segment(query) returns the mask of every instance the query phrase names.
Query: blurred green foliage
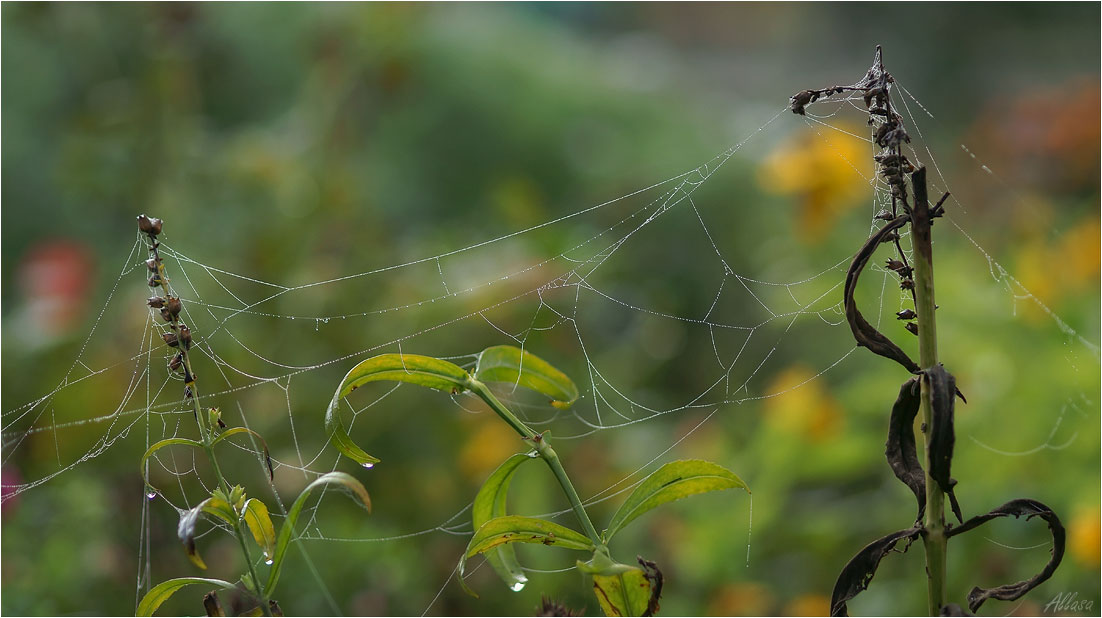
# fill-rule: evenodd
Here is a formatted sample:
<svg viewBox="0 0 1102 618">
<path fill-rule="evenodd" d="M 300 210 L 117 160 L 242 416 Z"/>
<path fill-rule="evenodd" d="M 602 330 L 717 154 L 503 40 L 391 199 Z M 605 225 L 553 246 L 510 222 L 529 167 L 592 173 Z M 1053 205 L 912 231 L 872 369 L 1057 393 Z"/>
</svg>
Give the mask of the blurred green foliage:
<svg viewBox="0 0 1102 618">
<path fill-rule="evenodd" d="M 782 111 L 792 92 L 860 78 L 881 42 L 889 69 L 935 118 L 904 96 L 958 201 L 934 231 L 941 356 L 970 400 L 957 411 L 957 493 L 968 516 L 1023 495 L 1048 503 L 1069 525 L 1069 554 L 1054 577 L 1017 606 L 990 604 L 982 611 L 1036 613 L 1058 592 L 1099 600 L 1099 118 L 1097 5 L 1059 3 L 900 5 L 185 4 L 4 3 L 2 13 L 4 486 L 52 478 L 3 502 L 1 611 L 6 614 L 129 614 L 135 607 L 136 579 L 148 568 L 153 582 L 196 573 L 175 539 L 176 514 L 162 499 L 145 505 L 136 468 L 148 436 L 191 435 L 191 413 L 82 423 L 86 419 L 144 407 L 147 385 L 128 395 L 146 316 L 141 273 L 118 274 L 144 256 L 129 253 L 140 211 L 166 219 L 165 244 L 204 264 L 290 287 L 360 273 L 458 250 L 629 194 L 693 168 L 750 134 L 754 138 L 694 195 L 626 242 L 586 284 L 647 311 L 755 325 L 769 317 L 748 289 L 773 308 L 840 293 L 841 270 L 790 288 L 725 281 L 728 291 L 708 314 L 725 272 L 710 239 L 733 272 L 762 281 L 799 282 L 849 258 L 869 232 L 868 148 Z M 838 570 L 866 541 L 909 524 L 914 507 L 881 456 L 888 411 L 904 375 L 860 349 L 809 383 L 853 347 L 845 328 L 808 314 L 757 329 L 731 377 L 733 398 L 785 395 L 675 413 L 555 444 L 584 497 L 603 491 L 655 457 L 714 459 L 748 481 L 755 505 L 743 496 L 712 494 L 650 514 L 616 540 L 663 567 L 666 615 L 823 613 Z M 417 332 L 401 349 L 436 356 L 472 354 L 530 326 L 550 327 L 572 304 L 576 288 L 553 289 L 450 323 L 545 282 L 543 269 L 444 302 L 416 305 L 443 292 L 479 285 L 571 249 L 657 197 L 653 190 L 580 217 L 448 258 L 286 294 L 222 324 L 227 310 L 195 311 L 195 331 L 210 336 L 223 364 L 199 360 L 202 393 L 252 387 L 203 400 L 265 435 L 278 462 L 275 486 L 286 503 L 309 481 L 294 466 L 326 471 L 338 461 L 324 440 L 321 417 L 340 376 L 371 347 Z M 482 599 L 468 598 L 449 578 L 466 543 L 460 512 L 492 469 L 523 446 L 491 414 L 472 414 L 438 394 L 402 388 L 357 418 L 352 435 L 384 463 L 370 472 L 352 470 L 373 495 L 375 513 L 327 498 L 302 533 L 342 540 L 305 540 L 288 556 L 277 597 L 287 614 L 525 614 L 546 594 L 593 615 L 600 613 L 576 572 L 531 573 L 527 589 L 511 594 L 483 567 L 469 579 Z M 605 378 L 634 401 L 659 409 L 679 407 L 709 387 L 747 338 L 615 304 L 586 290 L 574 324 L 534 332 L 527 345 L 586 386 Z M 950 596 L 1028 576 L 1047 560 L 1047 537 L 1040 525 L 1003 522 L 949 545 Z M 887 561 L 868 592 L 850 605 L 855 614 L 914 613 L 923 606 L 922 551 Z M 514 480 L 512 513 L 537 514 L 565 507 L 534 466 Z M 235 579 L 243 569 L 232 537 L 200 537 L 210 576 Z M 179 457 L 177 478 L 161 469 L 160 487 L 175 487 L 174 503 L 196 502 L 203 464 Z M 867 311 L 894 327 L 895 291 L 869 275 L 861 291 Z M 233 479 L 276 508 L 252 455 L 229 451 Z M 27 416 L 20 406 L 54 391 L 76 359 L 104 373 L 64 389 Z M 209 305 L 234 306 L 234 298 L 200 267 L 183 265 Z M 524 564 L 551 570 L 571 566 L 574 556 L 519 548 Z M 219 275 L 234 294 L 256 303 L 274 288 Z M 296 367 L 341 361 L 257 386 L 251 375 L 283 376 L 296 370 L 265 364 L 258 356 Z M 616 399 L 599 405 L 610 425 L 640 411 Z M 165 613 L 199 613 L 199 597 L 182 593 L 165 605 Z M 550 424 L 558 437 L 584 434 L 586 426 L 564 415 Z M 1004 277 L 984 251 L 1032 292 L 1067 328 Z M 164 375 L 157 349 L 150 355 L 152 399 Z M 555 413 L 538 402 L 518 401 L 536 421 Z M 828 122 L 860 132 L 862 118 L 842 113 Z M 595 519 L 606 520 L 619 501 L 595 504 Z M 583 387 L 584 416 L 593 421 L 592 391 Z M 157 401 L 173 401 L 179 385 L 171 381 Z M 20 438 L 26 428 L 60 426 Z M 913 346 L 902 328 L 888 334 Z"/>
</svg>

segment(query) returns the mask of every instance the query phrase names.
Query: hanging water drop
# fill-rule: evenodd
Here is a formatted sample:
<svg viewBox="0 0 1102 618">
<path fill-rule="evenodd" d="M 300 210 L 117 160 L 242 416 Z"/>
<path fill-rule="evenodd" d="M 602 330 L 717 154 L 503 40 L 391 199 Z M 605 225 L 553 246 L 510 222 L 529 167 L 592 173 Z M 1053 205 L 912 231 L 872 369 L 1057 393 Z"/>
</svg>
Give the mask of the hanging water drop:
<svg viewBox="0 0 1102 618">
<path fill-rule="evenodd" d="M 149 489 L 146 493 L 146 498 L 149 500 L 154 500 L 157 496 L 158 495 L 156 491 L 151 489 Z"/>
<path fill-rule="evenodd" d="M 362 464 L 362 467 L 366 469 L 371 469 L 376 465 L 372 462 L 367 462 Z"/>
<path fill-rule="evenodd" d="M 517 592 L 521 591 L 525 586 L 525 582 L 519 581 L 514 583 L 510 587 L 511 591 Z"/>
<path fill-rule="evenodd" d="M 315 332 L 318 332 L 320 325 L 320 321 L 319 319 L 315 319 Z"/>
<path fill-rule="evenodd" d="M 274 562 L 273 558 L 266 552 L 264 554 L 264 563 L 269 566 L 271 566 Z"/>
</svg>

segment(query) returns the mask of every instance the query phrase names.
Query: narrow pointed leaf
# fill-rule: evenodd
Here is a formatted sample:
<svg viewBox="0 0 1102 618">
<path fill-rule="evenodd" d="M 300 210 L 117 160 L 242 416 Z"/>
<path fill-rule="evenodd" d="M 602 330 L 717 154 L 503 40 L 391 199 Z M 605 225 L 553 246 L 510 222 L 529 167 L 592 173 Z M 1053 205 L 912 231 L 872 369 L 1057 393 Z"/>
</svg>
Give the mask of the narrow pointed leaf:
<svg viewBox="0 0 1102 618">
<path fill-rule="evenodd" d="M 551 405 L 560 408 L 569 408 L 579 396 L 578 388 L 569 377 L 546 361 L 528 352 L 514 346 L 503 345 L 486 348 L 479 356 L 475 376 L 478 380 L 486 382 L 500 382 L 519 385 L 535 391 L 549 397 Z"/>
<path fill-rule="evenodd" d="M 360 362 L 347 373 L 337 388 L 325 414 L 325 427 L 330 440 L 341 453 L 364 466 L 370 466 L 381 461 L 362 450 L 350 437 L 340 418 L 338 405 L 341 399 L 363 384 L 376 381 L 392 381 L 405 382 L 454 393 L 466 390 L 470 375 L 463 369 L 452 363 L 426 356 L 409 354 L 384 354 Z"/>
<path fill-rule="evenodd" d="M 183 544 L 189 560 L 199 568 L 205 570 L 207 567 L 203 561 L 197 550 L 194 537 L 198 521 L 205 508 L 214 498 L 208 498 L 191 509 L 182 512 L 178 526 L 178 537 Z"/>
<path fill-rule="evenodd" d="M 256 432 L 244 427 L 234 427 L 227 430 L 215 437 L 211 444 L 212 447 L 228 437 L 244 433 L 248 433 L 260 441 L 264 453 L 266 466 L 269 474 L 269 480 L 274 479 L 274 471 L 268 447 L 265 440 Z"/>
<path fill-rule="evenodd" d="M 745 489 L 749 494 L 749 488 L 737 475 L 723 467 L 711 462 L 700 460 L 681 460 L 665 464 L 641 482 L 614 515 L 604 537 L 606 543 L 623 527 L 639 516 L 659 505 L 697 494 L 736 488 Z"/>
<path fill-rule="evenodd" d="M 535 518 L 519 516 L 505 516 L 492 519 L 485 523 L 475 532 L 459 565 L 459 577 L 465 591 L 477 597 L 463 582 L 466 560 L 480 553 L 512 543 L 534 543 L 585 551 L 593 551 L 595 547 L 590 539 L 578 532 L 555 523 Z"/>
<path fill-rule="evenodd" d="M 362 484 L 353 477 L 345 473 L 339 472 L 330 472 L 316 479 L 304 488 L 290 508 L 278 534 L 272 559 L 272 563 L 267 585 L 264 589 L 269 595 L 274 590 L 279 578 L 282 564 L 292 540 L 294 533 L 294 527 L 312 491 L 322 486 L 331 485 L 348 490 L 350 494 L 370 512 L 371 506 L 370 497 Z"/>
<path fill-rule="evenodd" d="M 475 499 L 472 508 L 472 524 L 474 530 L 478 530 L 488 521 L 494 518 L 506 516 L 506 499 L 510 483 L 514 474 L 521 464 L 534 458 L 534 454 L 516 454 L 507 459 L 499 468 L 495 470 L 483 485 Z M 517 561 L 514 546 L 506 544 L 487 551 L 485 555 L 493 568 L 511 590 L 519 591 L 528 580 Z"/>
<path fill-rule="evenodd" d="M 259 499 L 251 498 L 245 504 L 242 515 L 244 520 L 255 540 L 262 550 L 265 562 L 273 559 L 274 549 L 276 538 L 274 527 L 271 521 L 267 507 Z"/>
<path fill-rule="evenodd" d="M 177 591 L 189 585 L 197 585 L 214 586 L 225 589 L 234 589 L 235 585 L 226 581 L 217 579 L 190 577 L 167 580 L 153 587 L 143 598 L 135 611 L 135 616 L 150 616 L 169 598 Z"/>
<path fill-rule="evenodd" d="M 592 576 L 594 593 L 603 611 L 606 616 L 645 616 L 651 597 L 651 584 L 643 570 L 635 567 L 628 567 L 624 572 L 608 575 L 595 574 Z"/>
</svg>

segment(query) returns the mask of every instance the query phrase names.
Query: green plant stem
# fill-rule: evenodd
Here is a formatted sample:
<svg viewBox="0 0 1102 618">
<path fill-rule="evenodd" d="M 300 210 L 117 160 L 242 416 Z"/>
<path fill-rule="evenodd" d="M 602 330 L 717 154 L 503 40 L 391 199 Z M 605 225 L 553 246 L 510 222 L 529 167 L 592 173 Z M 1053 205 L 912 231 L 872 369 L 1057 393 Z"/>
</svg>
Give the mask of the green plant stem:
<svg viewBox="0 0 1102 618">
<path fill-rule="evenodd" d="M 217 479 L 219 487 L 227 497 L 231 492 L 230 485 L 223 474 L 211 443 L 212 428 L 208 427 L 199 400 L 187 346 L 179 337 L 180 332 L 178 320 L 174 318 L 168 325 L 177 334 L 179 342 L 178 346 L 186 376 L 192 376 L 193 381 L 186 386 L 190 389 L 191 399 L 203 447 Z M 256 593 L 260 601 L 261 610 L 265 616 L 273 616 L 263 584 L 257 574 L 247 543 L 241 519 L 239 517 L 233 529 L 244 556 L 247 567 L 254 583 Z M 155 237 L 151 237 L 153 254 L 159 265 L 160 261 Z M 164 280 L 161 285 L 167 295 L 172 293 L 161 270 L 161 275 Z"/>
<path fill-rule="evenodd" d="M 193 381 L 190 385 L 194 411 L 196 415 L 203 446 L 216 476 L 220 487 L 226 496 L 230 496 L 231 490 L 228 482 L 222 472 L 213 448 L 211 444 L 211 432 L 204 420 L 195 384 Z M 264 586 L 257 573 L 247 543 L 242 523 L 240 517 L 233 527 L 235 535 L 243 553 L 247 567 L 254 583 L 256 593 L 259 598 L 261 609 L 265 616 L 273 616 Z M 188 375 L 194 376 L 187 351 L 181 341 L 180 345 L 182 360 Z"/>
<path fill-rule="evenodd" d="M 471 377 L 468 388 L 482 399 L 504 420 L 524 438 L 533 442 L 537 452 L 554 474 L 581 524 L 584 532 L 594 543 L 597 547 L 603 547 L 603 542 L 591 521 L 557 454 L 551 446 L 547 437 L 537 433 L 527 426 L 497 399 L 485 384 Z"/>
<path fill-rule="evenodd" d="M 926 371 L 938 363 L 930 213 L 926 182 L 926 169 L 921 167 L 911 175 L 915 203 L 912 215 L 912 235 L 914 246 L 914 275 L 919 344 L 920 366 Z M 947 542 L 944 511 L 944 495 L 940 486 L 930 475 L 930 432 L 932 428 L 932 394 L 928 379 L 921 380 L 921 408 L 925 438 L 926 502 L 924 529 L 924 540 L 928 578 L 928 609 L 931 616 L 939 615 L 945 601 L 946 559 Z"/>
</svg>

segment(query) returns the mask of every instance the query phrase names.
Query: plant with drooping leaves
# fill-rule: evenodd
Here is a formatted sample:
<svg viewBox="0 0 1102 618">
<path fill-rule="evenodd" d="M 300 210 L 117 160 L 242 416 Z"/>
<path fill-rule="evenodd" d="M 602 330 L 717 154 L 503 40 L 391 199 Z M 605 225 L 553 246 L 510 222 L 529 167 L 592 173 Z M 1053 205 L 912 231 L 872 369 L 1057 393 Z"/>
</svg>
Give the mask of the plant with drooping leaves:
<svg viewBox="0 0 1102 618">
<path fill-rule="evenodd" d="M 169 371 L 180 374 L 184 382 L 183 398 L 191 404 L 198 429 L 199 440 L 181 437 L 168 438 L 151 445 L 141 458 L 140 465 L 147 498 L 155 499 L 160 492 L 149 480 L 149 459 L 164 447 L 181 446 L 204 450 L 216 480 L 215 487 L 207 497 L 191 508 L 179 510 L 178 536 L 194 566 L 201 570 L 208 569 L 196 546 L 196 530 L 204 516 L 215 524 L 231 531 L 238 541 L 247 569 L 237 583 L 212 578 L 186 577 L 170 579 L 152 587 L 140 601 L 135 612 L 137 616 L 150 616 L 175 593 L 185 587 L 195 585 L 217 589 L 242 591 L 254 599 L 257 606 L 246 615 L 282 615 L 279 605 L 271 596 L 277 585 L 283 563 L 294 536 L 294 527 L 311 493 L 320 486 L 343 489 L 370 511 L 370 497 L 361 483 L 347 473 L 335 472 L 321 475 L 304 488 L 288 511 L 277 535 L 266 505 L 260 499 L 248 497 L 242 485 L 230 485 L 223 473 L 214 448 L 230 437 L 247 435 L 259 442 L 270 482 L 274 473 L 267 446 L 260 434 L 244 427 L 228 428 L 218 408 L 203 409 L 200 404 L 190 352 L 193 342 L 193 332 L 179 319 L 184 309 L 180 296 L 174 294 L 160 253 L 158 237 L 163 227 L 162 220 L 141 215 L 138 219 L 139 230 L 148 240 L 148 284 L 155 294 L 146 301 L 150 309 L 157 312 L 165 325 L 160 338 L 175 352 L 168 364 Z M 225 615 L 216 592 L 206 593 L 203 604 L 209 616 Z M 261 551 L 260 561 L 255 560 L 248 541 L 250 536 Z M 262 579 L 261 562 L 268 571 L 267 577 Z"/>
<path fill-rule="evenodd" d="M 336 390 L 325 415 L 325 428 L 333 444 L 345 455 L 364 466 L 371 466 L 380 461 L 360 448 L 349 435 L 339 415 L 339 402 L 354 390 L 367 383 L 381 381 L 405 382 L 453 394 L 469 392 L 477 396 L 522 437 L 527 449 L 508 458 L 483 484 L 472 505 L 473 534 L 459 564 L 459 580 L 464 589 L 473 594 L 463 581 L 465 562 L 482 553 L 510 590 L 519 591 L 528 580 L 517 559 L 513 543 L 529 543 L 560 547 L 588 553 L 589 560 L 578 560 L 575 566 L 589 577 L 601 609 L 609 616 L 652 616 L 658 611 L 664 578 L 655 563 L 639 557 L 637 566 L 615 562 L 608 545 L 616 534 L 633 520 L 659 505 L 696 494 L 733 488 L 750 489 L 737 475 L 717 464 L 697 459 L 669 462 L 642 480 L 615 513 L 602 533 L 598 533 L 551 443 L 549 432 L 535 433 L 496 398 L 486 383 L 503 383 L 524 387 L 548 397 L 552 406 L 567 409 L 580 397 L 576 385 L 561 371 L 535 355 L 514 346 L 503 345 L 483 349 L 472 372 L 439 358 L 412 354 L 385 354 L 362 361 L 348 372 Z M 581 531 L 548 520 L 507 514 L 506 503 L 510 482 L 522 463 L 539 458 L 547 464 L 571 505 Z"/>
<path fill-rule="evenodd" d="M 903 543 L 902 552 L 921 537 L 926 553 L 927 597 L 929 615 L 968 615 L 961 606 L 947 601 L 947 541 L 999 517 L 1041 518 L 1047 524 L 1053 540 L 1051 559 L 1039 573 L 1026 580 L 991 588 L 974 587 L 967 596 L 968 609 L 974 613 L 987 599 L 1016 600 L 1050 577 L 1062 560 L 1066 533 L 1057 515 L 1047 506 L 1033 499 L 1015 499 L 982 515 L 965 520 L 955 492 L 956 481 L 950 474 L 954 445 L 954 398 L 964 399 L 953 377 L 938 360 L 936 330 L 931 228 L 935 219 L 943 216 L 947 192 L 932 207 L 929 202 L 925 167 L 910 162 L 901 149 L 910 140 L 901 117 L 893 108 L 891 94 L 893 79 L 885 70 L 879 45 L 874 62 L 864 77 L 853 85 L 801 91 L 790 98 L 792 112 L 804 116 L 806 107 L 825 97 L 848 92 L 860 95 L 868 111 L 873 143 L 881 150 L 873 158 L 891 193 L 891 208 L 876 215 L 886 224 L 865 241 L 850 265 L 845 282 L 844 301 L 846 317 L 858 346 L 898 363 L 912 375 L 903 383 L 891 412 L 885 455 L 895 476 L 913 492 L 917 502 L 917 518 L 911 527 L 886 535 L 863 548 L 843 568 L 834 587 L 831 602 L 831 615 L 848 616 L 848 602 L 868 587 L 882 559 Z M 900 277 L 900 289 L 908 291 L 915 306 L 896 313 L 907 331 L 919 338 L 919 363 L 915 363 L 899 346 L 869 323 L 855 305 L 854 294 L 862 272 L 880 244 L 893 244 L 898 259 L 888 258 L 886 268 Z M 921 431 L 925 439 L 924 457 L 919 460 L 913 422 L 921 409 L 922 417 Z M 913 247 L 913 265 L 902 248 L 899 231 L 909 225 Z M 945 498 L 960 525 L 945 522 Z"/>
</svg>

